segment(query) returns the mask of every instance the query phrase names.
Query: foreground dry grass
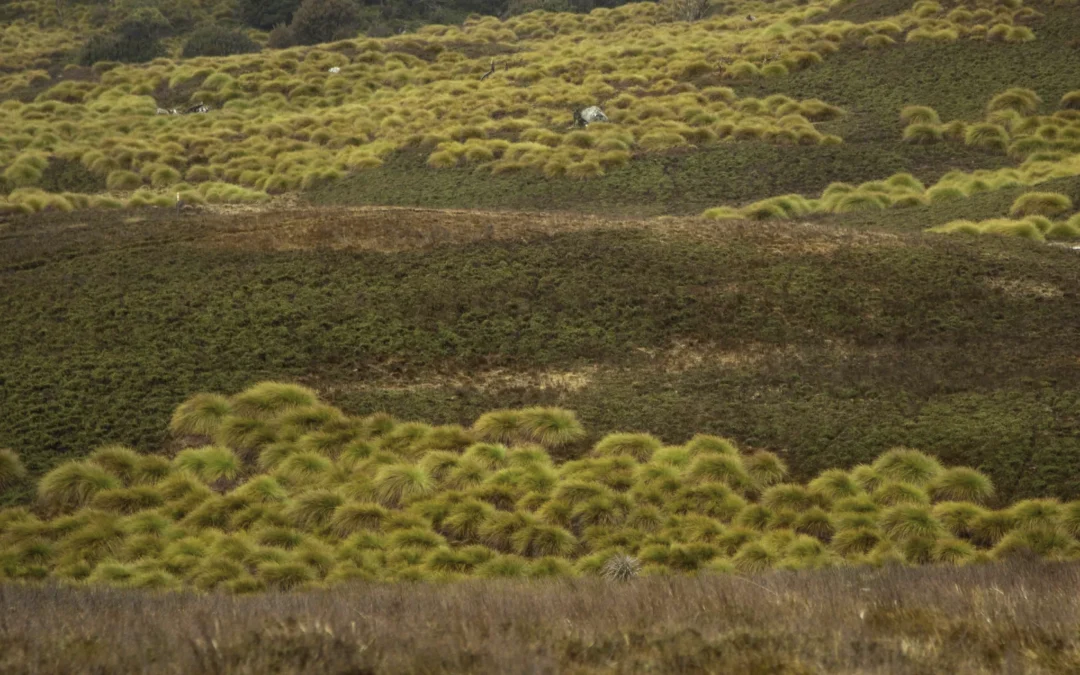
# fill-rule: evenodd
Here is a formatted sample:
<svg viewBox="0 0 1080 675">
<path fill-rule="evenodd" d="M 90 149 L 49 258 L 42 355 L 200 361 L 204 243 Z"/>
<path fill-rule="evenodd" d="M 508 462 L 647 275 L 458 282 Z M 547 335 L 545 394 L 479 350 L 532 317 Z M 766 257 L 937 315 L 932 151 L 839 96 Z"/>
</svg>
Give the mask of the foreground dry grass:
<svg viewBox="0 0 1080 675">
<path fill-rule="evenodd" d="M 727 577 L 649 578 L 614 587 L 599 580 L 543 583 L 478 582 L 447 585 L 359 585 L 329 592 L 263 595 L 243 598 L 50 587 L 0 585 L 0 671 L 7 673 L 107 672 L 200 673 L 220 672 L 429 673 L 456 672 L 513 673 L 671 672 L 790 673 L 1030 673 L 1075 672 L 1080 668 L 1080 565 L 1012 561 L 1006 564 L 950 568 L 839 569 L 810 573 L 779 573 L 750 579 Z"/>
</svg>

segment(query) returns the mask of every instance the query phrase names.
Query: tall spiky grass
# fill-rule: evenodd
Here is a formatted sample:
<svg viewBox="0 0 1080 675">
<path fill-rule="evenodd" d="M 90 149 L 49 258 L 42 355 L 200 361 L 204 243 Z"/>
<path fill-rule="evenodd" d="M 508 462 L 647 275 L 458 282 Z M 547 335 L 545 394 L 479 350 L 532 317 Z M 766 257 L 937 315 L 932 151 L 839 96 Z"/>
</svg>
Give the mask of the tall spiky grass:
<svg viewBox="0 0 1080 675">
<path fill-rule="evenodd" d="M 26 470 L 16 453 L 10 449 L 4 448 L 0 450 L 0 492 L 1 492 L 21 482 L 26 477 Z"/>
<path fill-rule="evenodd" d="M 943 529 L 941 523 L 935 518 L 931 509 L 923 505 L 903 504 L 888 509 L 882 514 L 881 521 L 882 529 L 891 537 L 898 539 L 904 539 L 916 536 L 934 538 L 940 535 Z"/>
<path fill-rule="evenodd" d="M 774 453 L 766 451 L 758 451 L 744 458 L 743 464 L 753 483 L 760 488 L 777 484 L 787 476 L 788 472 L 786 464 Z"/>
<path fill-rule="evenodd" d="M 875 503 L 885 506 L 890 506 L 902 504 L 914 504 L 927 505 L 931 502 L 925 490 L 916 485 L 900 481 L 886 481 L 870 494 Z"/>
<path fill-rule="evenodd" d="M 509 449 L 504 445 L 492 443 L 478 443 L 469 447 L 462 455 L 462 460 L 475 463 L 489 471 L 501 469 L 505 467 L 508 463 Z"/>
<path fill-rule="evenodd" d="M 794 484 L 776 484 L 764 491 L 759 502 L 770 509 L 791 509 L 797 511 L 803 511 L 814 506 L 816 501 L 812 492 L 805 486 Z"/>
<path fill-rule="evenodd" d="M 585 435 L 585 431 L 573 412 L 565 409 L 548 407 L 534 407 L 520 411 L 520 429 L 526 440 L 537 443 L 545 447 L 556 448 L 567 445 L 582 439 Z"/>
<path fill-rule="evenodd" d="M 663 443 L 658 439 L 650 434 L 636 433 L 618 433 L 608 435 L 599 441 L 594 448 L 595 454 L 602 457 L 621 456 L 630 457 L 641 462 L 648 461 L 654 453 L 661 449 Z"/>
<path fill-rule="evenodd" d="M 185 450 L 178 454 L 174 461 L 175 466 L 179 469 L 189 471 L 205 482 L 213 482 L 220 479 L 231 480 L 238 478 L 242 467 L 240 460 L 232 450 L 226 447 L 216 446 L 208 446 L 201 448 L 196 448 Z"/>
<path fill-rule="evenodd" d="M 161 506 L 165 500 L 160 490 L 149 486 L 138 486 L 129 488 L 118 488 L 98 491 L 90 501 L 89 507 L 103 511 L 129 514 Z"/>
<path fill-rule="evenodd" d="M 900 116 L 900 120 L 906 125 L 918 124 L 931 125 L 940 125 L 941 121 L 937 112 L 932 107 L 917 105 L 909 105 L 901 109 Z"/>
<path fill-rule="evenodd" d="M 688 451 L 693 455 L 708 453 L 738 456 L 739 452 L 735 444 L 728 439 L 717 436 L 704 434 L 697 434 L 688 441 L 685 446 Z"/>
<path fill-rule="evenodd" d="M 573 556 L 579 545 L 577 540 L 572 533 L 558 526 L 539 524 L 535 524 L 514 533 L 511 538 L 512 547 L 517 554 L 529 557 L 539 557 L 554 556 L 568 558 Z"/>
<path fill-rule="evenodd" d="M 510 443 L 523 436 L 522 417 L 520 411 L 514 410 L 496 410 L 481 415 L 473 425 L 472 431 L 485 440 L 498 443 Z"/>
<path fill-rule="evenodd" d="M 216 431 L 214 438 L 219 445 L 240 451 L 246 457 L 278 440 L 277 434 L 273 426 L 263 419 L 233 415 L 229 415 L 223 418 Z"/>
<path fill-rule="evenodd" d="M 1016 503 L 1008 509 L 1018 528 L 1056 527 L 1062 512 L 1062 506 L 1056 499 L 1028 499 Z"/>
<path fill-rule="evenodd" d="M 86 505 L 100 491 L 119 488 L 121 485 L 119 479 L 98 466 L 87 462 L 69 462 L 62 464 L 45 475 L 38 484 L 38 496 L 50 509 L 61 511 L 73 510 Z"/>
<path fill-rule="evenodd" d="M 1001 125 L 989 123 L 978 123 L 968 126 L 965 132 L 964 139 L 966 145 L 1000 151 L 1005 151 L 1009 144 L 1009 134 Z"/>
<path fill-rule="evenodd" d="M 812 507 L 799 514 L 796 520 L 794 530 L 800 533 L 811 536 L 826 542 L 830 541 L 836 530 L 836 525 L 832 516 L 824 510 L 818 507 Z"/>
<path fill-rule="evenodd" d="M 294 498 L 286 510 L 287 517 L 299 528 L 312 531 L 325 527 L 336 514 L 336 510 L 345 503 L 345 499 L 336 491 L 325 489 L 320 489 L 307 492 Z"/>
<path fill-rule="evenodd" d="M 309 388 L 297 385 L 277 382 L 261 382 L 234 396 L 231 402 L 235 412 L 240 415 L 255 417 L 269 417 L 293 408 L 314 406 L 317 402 L 317 397 L 314 391 Z"/>
<path fill-rule="evenodd" d="M 407 464 L 397 464 L 382 467 L 376 474 L 374 481 L 374 487 L 379 500 L 389 506 L 399 506 L 409 499 L 425 496 L 433 492 L 435 485 L 430 475 L 420 467 Z"/>
<path fill-rule="evenodd" d="M 1038 215 L 1053 217 L 1067 212 L 1073 209 L 1073 202 L 1067 195 L 1049 192 L 1029 192 L 1017 197 L 1009 210 L 1012 217 Z"/>
<path fill-rule="evenodd" d="M 971 536 L 972 541 L 982 546 L 992 546 L 996 544 L 1017 526 L 1017 519 L 1009 510 L 1003 511 L 989 511 L 975 516 L 970 524 Z"/>
<path fill-rule="evenodd" d="M 107 445 L 97 449 L 88 456 L 87 461 L 98 466 L 120 479 L 126 484 L 130 484 L 141 477 L 144 458 L 134 450 L 120 445 Z"/>
<path fill-rule="evenodd" d="M 258 565 L 256 577 L 261 581 L 265 583 L 270 587 L 282 591 L 289 591 L 303 586 L 315 580 L 316 574 L 312 568 L 300 562 L 268 562 Z"/>
<path fill-rule="evenodd" d="M 992 497 L 994 493 L 994 487 L 989 478 L 976 470 L 964 467 L 955 467 L 943 471 L 931 479 L 927 487 L 930 497 L 935 500 L 962 501 L 981 503 Z"/>
<path fill-rule="evenodd" d="M 719 482 L 734 488 L 745 488 L 750 486 L 753 482 L 740 457 L 724 454 L 704 453 L 697 456 L 693 461 L 687 471 L 687 476 L 694 480 L 705 482 Z"/>
<path fill-rule="evenodd" d="M 389 515 L 387 509 L 379 504 L 368 502 L 351 502 L 338 505 L 335 509 L 329 521 L 329 529 L 342 539 L 361 532 L 381 530 Z"/>
<path fill-rule="evenodd" d="M 308 484 L 317 483 L 327 479 L 334 468 L 333 462 L 319 453 L 307 452 L 296 452 L 288 455 L 278 465 L 275 473 L 276 477 L 289 484 Z"/>
<path fill-rule="evenodd" d="M 888 479 L 907 482 L 916 485 L 924 485 L 938 475 L 943 469 L 940 463 L 935 459 L 919 451 L 906 448 L 897 448 L 886 452 L 877 459 L 872 466 L 876 473 Z"/>
<path fill-rule="evenodd" d="M 450 536 L 458 540 L 469 541 L 477 539 L 484 524 L 494 515 L 495 509 L 489 504 L 476 499 L 466 499 L 451 506 L 448 515 L 442 520 L 441 529 Z"/>
<path fill-rule="evenodd" d="M 1006 109 L 1016 111 L 1024 115 L 1030 115 L 1036 112 L 1042 100 L 1035 91 L 1025 88 L 1011 88 L 994 96 L 990 101 L 987 107 L 989 112 Z"/>
<path fill-rule="evenodd" d="M 994 558 L 1001 559 L 1016 555 L 1023 556 L 1036 556 L 1049 559 L 1063 559 L 1076 545 L 1076 540 L 1071 537 L 1062 529 L 1055 525 L 1041 525 L 1039 526 L 1023 527 L 1004 536 L 993 549 L 991 553 Z"/>
<path fill-rule="evenodd" d="M 850 497 L 854 497 L 865 493 L 864 488 L 848 473 L 840 469 L 831 469 L 823 472 L 809 483 L 808 487 L 812 493 L 819 495 L 829 501 L 835 501 Z"/>
</svg>

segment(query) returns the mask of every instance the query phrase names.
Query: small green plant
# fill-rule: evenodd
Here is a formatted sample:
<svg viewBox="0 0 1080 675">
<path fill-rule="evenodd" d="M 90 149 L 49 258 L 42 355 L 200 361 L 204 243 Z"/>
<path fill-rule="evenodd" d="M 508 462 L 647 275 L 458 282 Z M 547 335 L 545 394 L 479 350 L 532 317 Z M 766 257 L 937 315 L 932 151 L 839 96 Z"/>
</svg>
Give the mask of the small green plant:
<svg viewBox="0 0 1080 675">
<path fill-rule="evenodd" d="M 941 142 L 944 138 L 944 134 L 942 130 L 938 125 L 927 123 L 916 122 L 910 124 L 904 129 L 902 137 L 905 142 L 918 145 L 926 145 Z"/>
<path fill-rule="evenodd" d="M 223 396 L 212 394 L 199 394 L 186 401 L 177 408 L 172 417 L 170 424 L 170 430 L 175 434 L 211 437 L 215 435 L 225 417 L 230 414 L 231 408 L 228 399 Z"/>
<path fill-rule="evenodd" d="M 0 450 L 0 492 L 7 489 L 16 484 L 24 479 L 26 475 L 26 471 L 19 458 L 12 450 L 5 448 Z"/>
<path fill-rule="evenodd" d="M 919 451 L 905 448 L 897 448 L 882 454 L 872 466 L 877 474 L 886 478 L 910 483 L 916 485 L 923 485 L 935 478 L 942 472 L 943 468 L 937 460 Z"/>
<path fill-rule="evenodd" d="M 942 124 L 938 114 L 933 108 L 926 106 L 912 105 L 903 107 L 900 113 L 900 120 L 906 125 L 920 124 L 936 126 Z"/>
<path fill-rule="evenodd" d="M 1009 136 L 1005 129 L 999 125 L 987 123 L 979 123 L 968 126 L 964 137 L 966 145 L 1001 151 L 1005 151 L 1009 143 Z"/>
<path fill-rule="evenodd" d="M 595 446 L 594 451 L 597 455 L 602 457 L 621 456 L 631 457 L 642 462 L 649 460 L 663 445 L 660 440 L 648 434 L 627 434 L 612 434 L 605 437 Z"/>
<path fill-rule="evenodd" d="M 585 436 L 585 432 L 574 413 L 565 409 L 536 407 L 525 409 L 520 412 L 520 429 L 527 440 L 549 447 L 557 448 L 577 441 Z"/>
<path fill-rule="evenodd" d="M 977 471 L 966 467 L 957 467 L 941 471 L 931 479 L 927 487 L 929 495 L 935 500 L 962 501 L 980 503 L 989 499 L 994 493 L 993 485 L 989 478 Z"/>
<path fill-rule="evenodd" d="M 988 111 L 994 111 L 1007 109 L 1016 111 L 1024 115 L 1030 115 L 1036 112 L 1042 100 L 1034 90 L 1023 88 L 1011 88 L 994 96 L 988 104 Z"/>
<path fill-rule="evenodd" d="M 67 462 L 47 473 L 41 480 L 38 486 L 38 494 L 40 499 L 51 508 L 60 511 L 73 510 L 88 504 L 96 493 L 120 487 L 120 481 L 114 476 L 98 466 L 87 462 Z"/>
<path fill-rule="evenodd" d="M 206 482 L 211 482 L 221 479 L 232 480 L 238 477 L 241 469 L 241 463 L 235 452 L 229 448 L 218 446 L 206 446 L 202 448 L 184 450 L 178 454 L 174 462 L 177 468 L 188 471 Z"/>
<path fill-rule="evenodd" d="M 1010 209 L 1010 215 L 1014 217 L 1023 216 L 1040 215 L 1050 217 L 1060 215 L 1071 210 L 1073 206 L 1072 200 L 1068 196 L 1057 193 L 1043 192 L 1028 192 L 1018 197 L 1013 203 Z"/>
<path fill-rule="evenodd" d="M 189 35 L 181 53 L 184 58 L 190 58 L 200 56 L 224 56 L 236 54 L 243 54 L 258 51 L 259 46 L 242 32 L 229 29 L 216 24 L 210 24 L 196 29 Z"/>
</svg>

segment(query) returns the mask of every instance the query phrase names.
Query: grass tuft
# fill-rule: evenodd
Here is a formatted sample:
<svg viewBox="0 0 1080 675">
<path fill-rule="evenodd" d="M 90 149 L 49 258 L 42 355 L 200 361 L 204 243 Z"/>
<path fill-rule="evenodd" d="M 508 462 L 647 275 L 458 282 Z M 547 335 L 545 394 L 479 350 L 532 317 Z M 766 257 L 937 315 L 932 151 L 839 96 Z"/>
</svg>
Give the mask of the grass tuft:
<svg viewBox="0 0 1080 675">
<path fill-rule="evenodd" d="M 606 436 L 598 442 L 594 448 L 594 453 L 601 457 L 630 457 L 640 462 L 648 461 L 662 446 L 662 441 L 649 434 L 641 434 L 619 433 Z"/>
<path fill-rule="evenodd" d="M 10 488 L 18 484 L 26 477 L 27 473 L 25 468 L 16 453 L 10 449 L 4 448 L 0 450 L 0 492 Z"/>
<path fill-rule="evenodd" d="M 881 455 L 872 466 L 873 470 L 879 475 L 888 479 L 907 482 L 919 486 L 924 485 L 941 473 L 943 469 L 940 463 L 935 459 L 919 451 L 905 448 L 896 448 Z"/>
<path fill-rule="evenodd" d="M 1052 217 L 1068 212 L 1073 208 L 1073 202 L 1067 195 L 1049 192 L 1028 192 L 1016 198 L 1010 209 L 1010 215 L 1015 217 L 1037 215 Z"/>
<path fill-rule="evenodd" d="M 994 492 L 993 484 L 987 476 L 975 470 L 964 467 L 957 467 L 944 470 L 931 479 L 927 487 L 929 496 L 936 501 L 963 501 L 979 503 L 985 502 L 993 496 Z"/>
<path fill-rule="evenodd" d="M 38 496 L 49 508 L 59 511 L 70 511 L 86 505 L 99 491 L 115 489 L 120 487 L 119 479 L 98 466 L 87 462 L 67 462 L 57 467 L 45 475 L 38 484 Z"/>
<path fill-rule="evenodd" d="M 556 408 L 544 407 L 526 408 L 520 411 L 520 429 L 526 440 L 551 448 L 558 448 L 575 442 L 585 437 L 585 431 L 572 411 Z"/>
</svg>

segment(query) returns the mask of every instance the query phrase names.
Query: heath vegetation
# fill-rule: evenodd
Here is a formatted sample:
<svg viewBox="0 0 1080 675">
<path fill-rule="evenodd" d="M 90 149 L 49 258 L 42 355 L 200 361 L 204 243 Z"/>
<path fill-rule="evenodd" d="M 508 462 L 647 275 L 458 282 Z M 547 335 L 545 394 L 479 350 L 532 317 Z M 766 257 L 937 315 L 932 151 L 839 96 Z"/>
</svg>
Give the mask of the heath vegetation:
<svg viewBox="0 0 1080 675">
<path fill-rule="evenodd" d="M 1076 672 L 1076 561 L 1080 556 L 1080 311 L 1076 251 L 1080 246 L 1080 17 L 1075 0 L 658 0 L 441 0 L 430 2 L 335 0 L 21 0 L 0 5 L 0 380 L 0 605 L 0 671 L 288 672 L 514 672 L 527 662 L 539 672 Z"/>
<path fill-rule="evenodd" d="M 16 67 L 0 77 L 0 172 L 1 210 L 18 213 L 79 209 L 257 202 L 282 193 L 304 192 L 319 200 L 366 199 L 366 189 L 392 203 L 422 200 L 414 185 L 479 180 L 477 190 L 494 179 L 515 186 L 552 180 L 626 183 L 690 155 L 706 155 L 726 171 L 759 153 L 762 144 L 810 156 L 837 153 L 870 164 L 871 179 L 884 179 L 887 159 L 867 142 L 866 125 L 884 123 L 865 110 L 864 91 L 815 92 L 807 85 L 862 54 L 868 42 L 890 52 L 884 61 L 967 42 L 984 43 L 1003 64 L 1021 61 L 1011 50 L 1046 37 L 1032 52 L 1066 54 L 1057 28 L 1075 24 L 1069 2 L 1030 6 L 1011 1 L 984 3 L 976 12 L 925 1 L 870 19 L 844 18 L 846 3 L 630 3 L 577 13 L 575 2 L 517 2 L 490 8 L 450 2 L 437 11 L 382 3 L 378 9 L 344 0 L 223 5 L 148 3 L 137 11 L 83 6 L 33 2 L 19 3 L 0 43 Z M 1030 58 L 1057 79 L 1038 78 L 1039 92 L 1018 86 L 995 92 L 973 75 L 974 90 L 991 99 L 982 119 L 943 119 L 922 101 L 907 101 L 890 111 L 906 124 L 896 150 L 917 158 L 939 144 L 958 144 L 977 163 L 993 164 L 992 152 L 1020 162 L 1025 181 L 1039 182 L 1049 175 L 1074 175 L 1077 144 L 1074 92 L 1067 90 L 1072 61 Z M 100 31 L 71 62 L 59 47 L 82 27 Z M 573 129 L 573 110 L 600 104 L 610 121 Z M 780 164 L 770 169 L 801 193 L 801 170 Z M 198 104 L 211 106 L 209 114 L 156 115 Z M 458 189 L 458 202 L 500 200 L 500 195 L 473 195 Z M 757 192 L 725 208 L 738 208 L 777 195 Z M 501 13 L 499 17 L 454 14 L 477 10 Z M 1020 73 L 986 73 L 1007 82 Z M 861 198 L 843 208 L 865 208 L 870 202 Z M 1060 100 L 1061 111 L 1039 110 Z M 377 38 L 388 28 L 407 32 Z M 261 32 L 278 25 L 278 37 Z M 901 206 L 919 202 L 903 195 Z"/>
<path fill-rule="evenodd" d="M 447 673 L 516 671 L 526 662 L 536 672 L 746 672 L 890 672 L 904 675 L 929 672 L 1073 672 L 1077 667 L 1077 595 L 1080 579 L 1076 563 L 1041 563 L 1019 558 L 998 565 L 844 568 L 807 572 L 779 571 L 747 579 L 728 573 L 639 578 L 626 583 L 601 579 L 484 580 L 442 585 L 382 584 L 359 581 L 327 591 L 235 597 L 225 594 L 159 593 L 127 589 L 0 584 L 0 603 L 12 610 L 0 616 L 0 668 L 8 672 L 106 671 L 163 673 L 292 672 L 317 668 L 334 672 Z"/>
<path fill-rule="evenodd" d="M 177 407 L 169 426 L 180 449 L 170 458 L 111 444 L 55 467 L 38 481 L 33 505 L 0 510 L 0 572 L 5 580 L 248 593 L 261 590 L 311 589 L 351 581 L 450 581 L 471 578 L 534 578 L 599 576 L 616 581 L 664 573 L 756 574 L 772 569 L 804 570 L 842 566 L 971 565 L 1023 556 L 1063 562 L 1080 557 L 1080 503 L 1043 498 L 1004 503 L 990 478 L 972 467 L 950 467 L 918 450 L 896 447 L 864 465 L 830 469 L 804 484 L 792 480 L 783 459 L 767 451 L 741 452 L 729 439 L 699 434 L 677 447 L 648 434 L 610 433 L 589 449 L 586 432 L 573 412 L 552 406 L 493 411 L 480 416 L 470 427 L 403 422 L 381 413 L 354 418 L 322 402 L 311 388 L 265 381 L 231 397 L 201 393 Z M 17 455 L 1 453 L 5 486 L 25 479 Z"/>
</svg>

